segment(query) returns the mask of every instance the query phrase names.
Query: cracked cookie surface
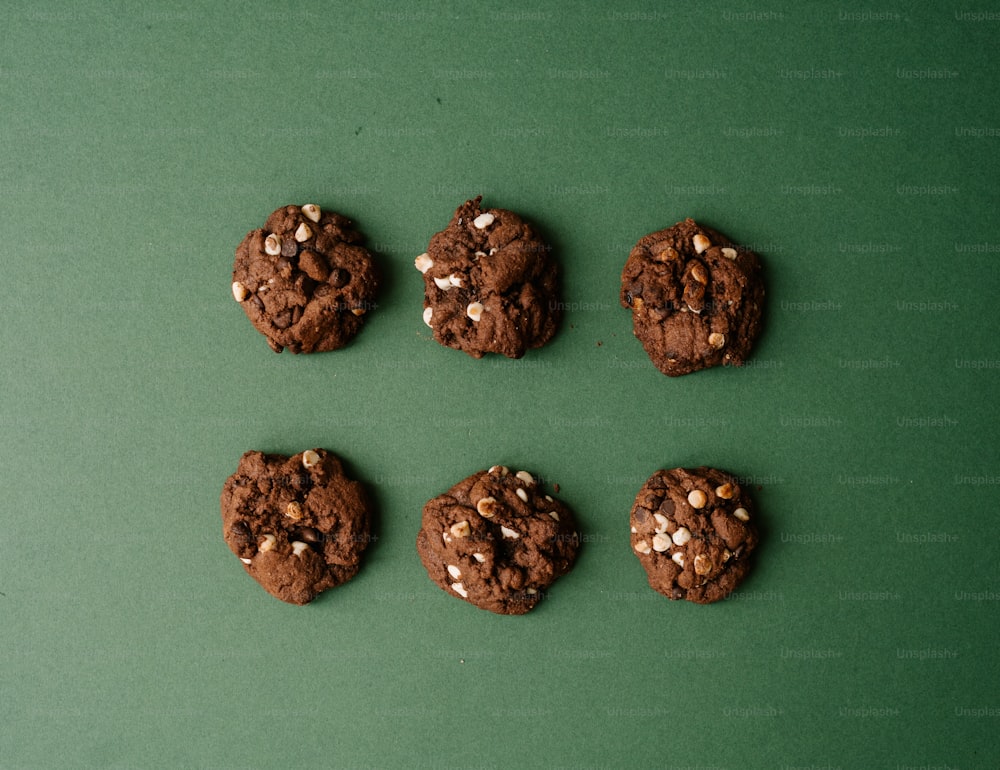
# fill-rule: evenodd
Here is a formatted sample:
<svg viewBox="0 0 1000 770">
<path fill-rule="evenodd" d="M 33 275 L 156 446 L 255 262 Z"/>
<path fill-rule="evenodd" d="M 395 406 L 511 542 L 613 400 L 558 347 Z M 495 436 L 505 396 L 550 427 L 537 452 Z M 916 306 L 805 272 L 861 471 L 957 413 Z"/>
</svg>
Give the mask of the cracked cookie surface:
<svg viewBox="0 0 1000 770">
<path fill-rule="evenodd" d="M 323 211 L 313 203 L 301 206 L 289 205 L 277 209 L 268 217 L 263 228 L 249 232 L 236 250 L 233 272 L 232 294 L 252 323 L 266 338 L 271 349 L 279 353 L 285 348 L 294 353 L 326 352 L 343 347 L 361 330 L 366 312 L 373 309 L 378 280 L 373 254 L 363 246 L 363 236 L 353 228 L 351 220 L 335 212 Z"/>
<path fill-rule="evenodd" d="M 622 306 L 632 311 L 634 332 L 657 369 L 669 376 L 679 376 L 717 365 L 741 366 L 747 358 L 760 330 L 764 293 L 759 257 L 754 252 L 736 245 L 722 234 L 687 218 L 679 224 L 642 237 L 631 251 L 622 273 L 620 300 Z"/>
<path fill-rule="evenodd" d="M 432 237 L 427 252 L 415 258 L 415 266 L 423 275 L 425 286 L 424 321 L 432 330 L 436 341 L 445 346 L 462 350 L 477 359 L 488 353 L 498 353 L 511 358 L 520 358 L 529 350 L 546 344 L 554 335 L 561 316 L 558 288 L 558 268 L 549 247 L 518 214 L 499 208 L 481 209 L 481 196 L 463 203 L 456 211 L 447 228 Z"/>
<path fill-rule="evenodd" d="M 470 476 L 425 504 L 422 515 L 422 526 L 417 537 L 417 552 L 432 581 L 448 593 L 483 609 L 500 614 L 525 614 L 541 600 L 552 583 L 572 568 L 580 543 L 572 511 L 562 502 L 545 493 L 538 481 L 527 471 L 514 472 L 503 466 L 494 466 Z"/>
<path fill-rule="evenodd" d="M 631 511 L 631 546 L 646 572 L 650 587 L 671 599 L 683 599 L 702 604 L 712 603 L 728 596 L 746 576 L 750 566 L 749 557 L 757 546 L 758 538 L 753 504 L 748 494 L 731 474 L 712 468 L 700 467 L 692 469 L 679 468 L 657 471 L 646 482 L 637 495 Z"/>
<path fill-rule="evenodd" d="M 220 500 L 225 542 L 243 564 L 245 571 L 273 596 L 288 603 L 304 605 L 325 590 L 343 584 L 354 576 L 360 568 L 362 554 L 370 542 L 370 502 L 363 485 L 347 476 L 338 457 L 323 449 L 313 449 L 291 456 L 250 451 L 241 456 L 237 471 L 225 481 Z"/>
</svg>

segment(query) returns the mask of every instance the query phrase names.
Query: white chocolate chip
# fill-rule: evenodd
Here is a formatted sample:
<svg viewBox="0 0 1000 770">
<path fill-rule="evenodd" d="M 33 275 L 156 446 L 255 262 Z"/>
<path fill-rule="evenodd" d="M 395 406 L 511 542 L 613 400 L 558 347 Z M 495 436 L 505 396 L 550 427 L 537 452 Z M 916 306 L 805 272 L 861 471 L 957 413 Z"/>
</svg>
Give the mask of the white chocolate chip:
<svg viewBox="0 0 1000 770">
<path fill-rule="evenodd" d="M 498 465 L 494 465 L 489 468 L 488 473 L 499 472 L 501 476 L 506 476 L 509 474 L 509 470 L 506 466 Z"/>
<path fill-rule="evenodd" d="M 682 552 L 677 552 L 671 555 L 671 559 L 679 566 L 683 569 L 685 562 L 684 556 Z"/>
<path fill-rule="evenodd" d="M 296 501 L 292 501 L 287 504 L 285 512 L 285 516 L 295 521 L 302 519 L 302 508 L 300 503 Z"/>
<path fill-rule="evenodd" d="M 302 464 L 306 469 L 310 469 L 319 464 L 320 460 L 319 454 L 313 450 L 306 450 L 302 456 Z"/>
<path fill-rule="evenodd" d="M 648 542 L 644 540 L 640 540 L 634 547 L 637 552 L 643 554 L 648 554 L 651 552 L 651 548 Z"/>
<path fill-rule="evenodd" d="M 476 217 L 473 221 L 473 225 L 478 229 L 483 229 L 491 225 L 495 220 L 493 213 L 485 212 Z"/>
<path fill-rule="evenodd" d="M 711 571 L 713 566 L 709 557 L 704 554 L 697 554 L 694 560 L 694 569 L 697 575 L 708 575 Z"/>
<path fill-rule="evenodd" d="M 687 498 L 688 502 L 694 509 L 701 509 L 707 504 L 707 496 L 700 490 L 696 489 L 689 492 Z"/>
<path fill-rule="evenodd" d="M 727 258 L 735 260 L 737 257 L 737 251 L 734 249 L 729 247 L 725 247 L 721 249 L 722 255 Z"/>
<path fill-rule="evenodd" d="M 501 526 L 501 533 L 505 538 L 512 539 L 520 539 L 520 534 L 516 531 L 506 527 L 507 526 Z"/>
<path fill-rule="evenodd" d="M 516 493 L 517 497 L 527 504 L 528 501 L 528 495 L 525 489 L 521 488 L 517 488 Z"/>
<path fill-rule="evenodd" d="M 451 583 L 451 588 L 459 595 L 464 598 L 468 598 L 468 593 L 461 582 L 457 582 L 452 584 Z"/>
<path fill-rule="evenodd" d="M 474 254 L 474 258 L 478 260 L 480 258 L 489 256 L 484 252 L 480 251 L 476 251 Z"/>
<path fill-rule="evenodd" d="M 264 241 L 264 250 L 269 255 L 276 256 L 281 253 L 281 240 L 279 236 L 272 233 L 267 236 Z"/>
<path fill-rule="evenodd" d="M 653 538 L 652 549 L 658 552 L 663 552 L 668 550 L 671 546 L 672 542 L 670 536 L 665 533 L 656 533 Z"/>
<path fill-rule="evenodd" d="M 700 254 L 711 246 L 711 242 L 705 235 L 698 233 L 692 238 L 692 243 L 696 253 Z"/>
<path fill-rule="evenodd" d="M 545 495 L 545 500 L 549 502 L 554 502 L 553 498 L 549 495 Z"/>
<path fill-rule="evenodd" d="M 482 563 L 486 562 L 486 558 L 484 554 L 477 552 L 471 554 L 477 562 Z"/>
<path fill-rule="evenodd" d="M 295 240 L 300 243 L 307 241 L 308 239 L 312 237 L 312 230 L 304 223 L 300 223 L 294 235 Z"/>
<path fill-rule="evenodd" d="M 433 308 L 429 306 L 423 310 L 423 322 L 429 327 L 431 327 L 431 322 L 433 314 Z"/>
<path fill-rule="evenodd" d="M 488 255 L 488 256 L 492 256 L 496 254 L 499 249 L 495 247 L 494 247 L 489 250 Z"/>
<path fill-rule="evenodd" d="M 534 485 L 536 482 L 535 478 L 533 477 L 531 473 L 521 470 L 523 471 L 518 471 L 515 475 L 516 478 L 530 485 Z"/>
<path fill-rule="evenodd" d="M 722 499 L 731 499 L 733 496 L 735 491 L 732 484 L 726 483 L 715 489 L 715 494 Z"/>
<path fill-rule="evenodd" d="M 447 570 L 449 574 L 452 578 L 456 580 L 460 580 L 462 576 L 460 569 L 455 565 L 447 565 Z"/>
<path fill-rule="evenodd" d="M 710 346 L 716 349 L 720 349 L 725 346 L 726 339 L 724 334 L 716 332 L 714 332 L 708 335 L 708 342 Z"/>
<path fill-rule="evenodd" d="M 247 565 L 250 565 L 253 561 L 249 558 L 245 558 L 241 557 L 240 561 Z"/>
<path fill-rule="evenodd" d="M 631 533 L 635 534 L 637 531 L 636 527 L 632 526 L 630 529 Z"/>
<path fill-rule="evenodd" d="M 443 278 L 438 277 L 434 277 L 433 280 L 436 286 L 440 289 L 446 291 L 450 290 L 454 286 L 447 277 Z"/>
<path fill-rule="evenodd" d="M 560 520 L 559 516 L 557 511 L 553 510 L 548 512 L 548 514 L 553 520 L 558 521 Z"/>
<path fill-rule="evenodd" d="M 536 595 L 537 593 L 537 589 L 528 587 L 530 588 L 525 588 L 525 593 L 528 595 Z"/>
<path fill-rule="evenodd" d="M 321 211 L 318 205 L 310 203 L 302 205 L 301 210 L 304 216 L 315 223 L 319 222 L 321 215 Z"/>
<path fill-rule="evenodd" d="M 665 532 L 669 524 L 667 517 L 660 513 L 656 513 L 653 517 L 656 522 L 655 532 L 660 533 Z"/>
<path fill-rule="evenodd" d="M 462 287 L 462 280 L 460 275 L 453 273 L 448 276 L 448 280 L 452 287 Z"/>
<path fill-rule="evenodd" d="M 442 531 L 442 538 L 445 544 L 449 544 L 452 542 L 452 538 L 449 533 L 448 531 L 444 531 L 443 533 Z"/>
<path fill-rule="evenodd" d="M 232 283 L 232 293 L 234 298 L 237 302 L 241 302 L 248 298 L 251 293 L 247 287 L 237 280 Z"/>
<path fill-rule="evenodd" d="M 476 508 L 479 515 L 485 518 L 491 518 L 495 515 L 497 502 L 495 498 L 490 496 L 479 499 L 476 505 Z"/>
<path fill-rule="evenodd" d="M 309 546 L 305 542 L 299 541 L 294 541 L 291 543 L 292 547 L 294 556 L 300 556 L 303 552 L 308 550 Z"/>
<path fill-rule="evenodd" d="M 691 539 L 692 535 L 690 531 L 685 527 L 679 527 L 673 534 L 671 538 L 674 544 L 678 546 L 683 546 Z"/>
<path fill-rule="evenodd" d="M 471 302 L 466 309 L 466 314 L 472 321 L 477 322 L 479 321 L 484 310 L 484 306 L 478 302 Z"/>
<path fill-rule="evenodd" d="M 750 517 L 748 511 L 744 508 L 740 507 L 733 511 L 733 515 L 738 519 L 745 522 L 749 520 Z"/>
<path fill-rule="evenodd" d="M 456 538 L 463 538 L 468 537 L 471 533 L 471 528 L 467 519 L 451 525 L 449 532 Z"/>
<path fill-rule="evenodd" d="M 271 534 L 265 534 L 262 541 L 258 545 L 258 550 L 261 554 L 272 550 L 275 544 L 276 540 L 275 536 Z"/>
<path fill-rule="evenodd" d="M 423 253 L 415 258 L 414 263 L 415 267 L 423 274 L 433 267 L 434 263 L 427 253 Z"/>
<path fill-rule="evenodd" d="M 732 556 L 732 553 L 727 549 L 725 549 L 722 556 L 723 562 L 727 562 Z"/>
</svg>

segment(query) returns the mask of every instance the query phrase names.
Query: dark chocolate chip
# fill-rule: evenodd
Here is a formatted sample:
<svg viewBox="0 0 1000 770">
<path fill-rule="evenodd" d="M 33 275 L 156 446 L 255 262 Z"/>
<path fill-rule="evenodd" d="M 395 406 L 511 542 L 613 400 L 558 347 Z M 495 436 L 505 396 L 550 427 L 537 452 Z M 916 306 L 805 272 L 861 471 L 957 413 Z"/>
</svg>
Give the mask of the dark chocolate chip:
<svg viewBox="0 0 1000 770">
<path fill-rule="evenodd" d="M 296 278 L 293 285 L 298 291 L 311 296 L 316 285 L 316 282 L 304 274 L 300 273 Z"/>
<path fill-rule="evenodd" d="M 230 529 L 231 536 L 237 548 L 242 549 L 253 543 L 253 536 L 247 524 L 241 521 L 237 521 Z"/>
<path fill-rule="evenodd" d="M 342 268 L 335 268 L 330 272 L 329 282 L 336 288 L 341 288 L 345 286 L 350 282 L 351 276 L 349 272 Z"/>
<path fill-rule="evenodd" d="M 291 479 L 291 486 L 298 491 L 305 491 L 312 487 L 312 478 L 307 474 L 296 474 Z"/>
<path fill-rule="evenodd" d="M 286 310 L 278 313 L 273 317 L 272 322 L 275 327 L 279 329 L 287 329 L 292 323 L 292 310 Z"/>
<path fill-rule="evenodd" d="M 303 541 L 309 543 L 317 543 L 323 541 L 323 535 L 314 528 L 307 527 L 301 529 L 299 532 L 299 538 Z"/>
</svg>

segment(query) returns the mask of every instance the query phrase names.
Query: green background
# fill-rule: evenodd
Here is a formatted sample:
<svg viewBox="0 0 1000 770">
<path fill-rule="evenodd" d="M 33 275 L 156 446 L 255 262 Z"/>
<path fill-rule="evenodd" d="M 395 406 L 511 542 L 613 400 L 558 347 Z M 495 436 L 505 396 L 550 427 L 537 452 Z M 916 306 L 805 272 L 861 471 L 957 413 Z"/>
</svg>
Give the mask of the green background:
<svg viewBox="0 0 1000 770">
<path fill-rule="evenodd" d="M 996 56 L 1000 11 L 994 4 L 720 3 L 300 3 L 6 3 L 0 15 L 0 259 L 0 406 L 3 527 L 0 536 L 0 767 L 330 767 L 995 768 L 1000 763 L 998 501 L 1000 81 Z M 317 445 L 342 454 L 379 503 L 378 537 L 358 578 L 301 609 L 274 601 L 249 578 L 222 541 L 217 495 L 245 449 L 292 453 Z M 449 597 L 429 582 L 413 548 L 423 502 L 472 472 L 498 462 L 540 473 L 576 511 L 584 545 L 575 568 L 529 616 L 500 618 Z M 564 270 L 565 323 L 552 343 L 518 361 L 472 358 L 434 344 L 421 320 L 422 283 L 411 262 L 465 198 L 524 213 L 548 235 Z M 620 268 L 637 238 L 691 215 L 761 253 L 768 284 L 767 324 L 749 366 L 668 380 L 650 365 L 617 301 Z M 233 248 L 277 206 L 311 201 L 356 218 L 387 275 L 377 310 L 348 349 L 314 356 L 273 355 L 229 295 Z M 650 590 L 629 546 L 628 511 L 637 489 L 656 468 L 703 464 L 729 469 L 754 488 L 764 537 L 754 572 L 733 597 L 709 607 L 669 602 Z"/>
</svg>

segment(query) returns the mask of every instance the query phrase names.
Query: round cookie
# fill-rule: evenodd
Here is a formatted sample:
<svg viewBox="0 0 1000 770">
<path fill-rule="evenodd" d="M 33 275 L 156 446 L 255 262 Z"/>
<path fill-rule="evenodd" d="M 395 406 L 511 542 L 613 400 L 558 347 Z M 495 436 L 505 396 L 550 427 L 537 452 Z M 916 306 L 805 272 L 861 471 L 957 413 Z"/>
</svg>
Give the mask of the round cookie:
<svg viewBox="0 0 1000 770">
<path fill-rule="evenodd" d="M 229 547 L 241 560 L 247 573 L 275 598 L 297 605 L 307 604 L 321 592 L 344 583 L 359 571 L 362 554 L 370 540 L 370 504 L 362 484 L 346 476 L 339 457 L 322 449 L 313 449 L 291 456 L 248 451 L 241 458 L 236 472 L 227 479 L 220 496 L 224 539 Z"/>
<path fill-rule="evenodd" d="M 427 252 L 415 258 L 415 266 L 423 274 L 425 286 L 424 320 L 440 344 L 464 351 L 474 358 L 480 358 L 486 353 L 498 353 L 511 358 L 521 358 L 528 349 L 541 347 L 554 336 L 561 314 L 558 292 L 558 267 L 551 255 L 551 249 L 520 216 L 505 209 L 481 209 L 481 196 L 463 203 L 456 211 L 448 227 L 432 236 Z"/>
<path fill-rule="evenodd" d="M 632 310 L 634 332 L 657 369 L 669 376 L 679 376 L 717 365 L 741 366 L 748 356 L 760 329 L 764 292 L 759 257 L 753 252 L 735 245 L 725 235 L 687 219 L 673 226 L 642 237 L 632 250 L 623 270 L 620 299 L 622 306 Z"/>
<path fill-rule="evenodd" d="M 512 472 L 504 466 L 493 466 L 488 470 L 477 472 L 457 484 L 446 493 L 429 500 L 423 508 L 422 525 L 417 537 L 417 551 L 430 578 L 445 591 L 483 609 L 500 614 L 513 615 L 527 613 L 542 599 L 547 588 L 573 566 L 580 544 L 572 512 L 565 504 L 545 493 L 536 479 L 526 471 Z"/>
<path fill-rule="evenodd" d="M 352 221 L 335 212 L 323 211 L 313 203 L 301 207 L 292 205 L 279 208 L 268 217 L 263 228 L 249 232 L 236 250 L 232 287 L 233 297 L 242 307 L 253 324 L 267 339 L 269 346 L 279 354 L 285 347 L 295 354 L 329 351 L 343 347 L 361 330 L 365 313 L 373 308 L 378 279 L 372 252 L 362 246 L 364 237 L 352 228 Z"/>
<path fill-rule="evenodd" d="M 671 599 L 685 599 L 705 605 L 726 598 L 746 576 L 750 565 L 748 559 L 758 542 L 752 501 L 733 476 L 723 471 L 705 467 L 692 469 L 660 470 L 653 474 L 639 491 L 631 511 L 631 545 L 646 572 L 650 587 Z"/>
</svg>

